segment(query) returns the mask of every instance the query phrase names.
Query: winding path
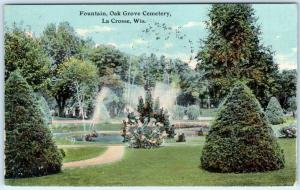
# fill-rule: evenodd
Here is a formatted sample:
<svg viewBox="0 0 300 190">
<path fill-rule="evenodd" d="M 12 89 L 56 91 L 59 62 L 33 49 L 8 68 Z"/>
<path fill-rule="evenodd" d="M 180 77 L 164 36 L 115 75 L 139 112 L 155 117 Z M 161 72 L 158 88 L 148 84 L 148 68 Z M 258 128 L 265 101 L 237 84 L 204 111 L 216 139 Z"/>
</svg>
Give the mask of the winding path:
<svg viewBox="0 0 300 190">
<path fill-rule="evenodd" d="M 125 150 L 124 146 L 122 145 L 117 145 L 115 146 L 108 146 L 107 150 L 105 152 L 98 156 L 90 159 L 77 161 L 64 163 L 63 166 L 63 168 L 82 167 L 97 165 L 110 163 L 115 162 L 121 160 L 124 154 Z"/>
</svg>

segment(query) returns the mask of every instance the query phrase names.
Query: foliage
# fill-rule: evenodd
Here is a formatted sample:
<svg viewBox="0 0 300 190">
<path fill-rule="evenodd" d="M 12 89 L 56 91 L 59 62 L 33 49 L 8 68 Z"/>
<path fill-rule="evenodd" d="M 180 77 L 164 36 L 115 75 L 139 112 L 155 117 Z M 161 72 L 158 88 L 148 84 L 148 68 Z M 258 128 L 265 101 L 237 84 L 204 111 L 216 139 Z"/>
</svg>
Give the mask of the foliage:
<svg viewBox="0 0 300 190">
<path fill-rule="evenodd" d="M 75 55 L 80 54 L 82 49 L 85 44 L 85 41 L 81 39 L 77 36 L 73 27 L 67 22 L 60 22 L 56 27 L 56 25 L 52 23 L 47 25 L 43 32 L 42 36 L 41 37 L 41 43 L 44 50 L 52 60 L 52 64 L 54 68 L 55 69 L 56 69 L 58 65 L 65 61 L 65 59 L 69 58 Z"/>
<path fill-rule="evenodd" d="M 144 101 L 142 97 L 139 97 L 138 101 L 138 105 L 137 110 L 139 113 L 142 113 L 144 108 Z"/>
<path fill-rule="evenodd" d="M 35 99 L 31 88 L 17 70 L 10 75 L 6 82 L 5 89 L 5 132 L 6 136 L 5 147 L 5 165 L 6 169 L 5 178 L 14 178 L 36 176 L 40 176 L 60 172 L 62 164 L 62 156 L 54 143 L 50 132 L 43 121 L 42 115 Z"/>
<path fill-rule="evenodd" d="M 47 102 L 43 96 L 41 95 L 35 94 L 36 101 L 38 102 L 38 106 L 42 115 L 42 117 L 44 121 L 45 124 L 47 125 L 51 124 L 52 120 L 51 112 Z"/>
<path fill-rule="evenodd" d="M 68 100 L 74 96 L 74 90 L 71 83 L 69 84 L 63 83 L 59 80 L 58 71 L 58 66 L 68 59 L 74 56 L 81 59 L 84 58 L 83 53 L 86 48 L 91 48 L 91 44 L 88 40 L 86 41 L 81 39 L 77 36 L 73 27 L 67 22 L 60 22 L 57 27 L 55 24 L 51 24 L 47 25 L 43 32 L 41 36 L 41 44 L 43 48 L 46 53 L 50 58 L 52 62 L 51 73 L 51 82 L 48 88 L 48 93 L 55 98 L 58 108 L 58 113 L 61 117 L 65 116 L 65 107 Z"/>
<path fill-rule="evenodd" d="M 283 109 L 288 110 L 289 108 L 289 99 L 293 97 L 296 97 L 297 81 L 297 72 L 294 68 L 293 70 L 283 70 L 279 75 L 277 83 L 278 83 L 280 87 L 279 90 L 278 95 L 279 93 L 278 99 Z"/>
<path fill-rule="evenodd" d="M 11 72 L 15 71 L 18 68 L 22 75 L 28 83 L 28 84 L 32 86 L 34 90 L 38 90 L 44 87 L 48 83 L 50 65 L 51 65 L 50 61 L 39 44 L 39 40 L 32 36 L 31 36 L 29 32 L 24 31 L 19 28 L 15 27 L 10 31 L 6 31 L 4 38 L 5 58 L 4 56 L 5 66 L 5 81 L 9 78 Z"/>
<path fill-rule="evenodd" d="M 152 115 L 153 118 L 153 101 L 152 94 L 150 90 L 147 90 L 146 93 L 145 98 L 145 102 L 143 110 L 140 114 L 142 115 L 140 115 L 143 119 L 143 117 L 147 117 L 149 122 L 150 119 Z"/>
<path fill-rule="evenodd" d="M 296 126 L 289 126 L 281 128 L 279 132 L 280 132 L 281 136 L 281 137 L 288 138 L 296 138 L 297 134 L 296 136 L 297 130 Z"/>
<path fill-rule="evenodd" d="M 284 116 L 283 111 L 280 104 L 279 104 L 278 100 L 274 97 L 273 96 L 270 100 L 266 109 L 266 115 L 270 123 L 276 125 L 276 124 L 280 124 L 284 122 Z"/>
<path fill-rule="evenodd" d="M 177 134 L 177 138 L 176 142 L 186 142 L 185 134 L 183 133 L 179 133 L 181 134 Z"/>
<path fill-rule="evenodd" d="M 249 88 L 244 83 L 238 82 L 233 88 L 220 109 L 206 139 L 206 142 L 202 152 L 201 161 L 201 166 L 206 170 L 218 172 L 253 172 L 275 170 L 283 168 L 285 163 L 283 152 L 280 148 L 273 134 L 273 132 L 265 115 L 259 103 Z"/>
<path fill-rule="evenodd" d="M 176 98 L 177 105 L 184 106 L 184 107 L 192 104 L 195 104 L 196 100 L 196 98 L 191 94 L 193 93 L 185 92 L 180 92 L 178 96 Z"/>
<path fill-rule="evenodd" d="M 249 4 L 213 4 L 208 15 L 209 19 L 206 23 L 209 31 L 207 38 L 203 41 L 201 49 L 197 55 L 198 63 L 196 67 L 196 71 L 203 73 L 205 78 L 209 81 L 209 93 L 213 99 L 221 100 L 229 91 L 231 84 L 238 80 L 245 80 L 263 106 L 266 106 L 270 97 L 276 93 L 278 86 L 275 84 L 278 77 L 278 67 L 273 60 L 273 52 L 268 48 L 263 46 L 260 42 L 260 30 L 256 23 L 257 19 L 254 14 L 254 9 Z"/>
<path fill-rule="evenodd" d="M 106 77 L 113 76 L 114 74 L 119 75 L 121 80 L 125 81 L 127 78 L 128 63 L 128 59 L 127 56 L 118 50 L 112 47 L 108 46 L 98 46 L 90 51 L 88 55 L 89 60 L 97 67 L 99 76 L 102 77 Z M 103 86 L 108 79 L 109 81 L 109 78 L 102 78 L 101 82 Z"/>
<path fill-rule="evenodd" d="M 148 57 L 145 56 L 147 55 L 141 55 L 139 58 L 140 67 L 142 71 L 142 75 L 144 80 L 144 88 L 146 89 L 155 87 L 156 82 L 161 81 L 163 81 L 163 73 L 164 73 L 162 64 L 161 63 L 166 59 L 163 57 L 161 57 L 160 61 L 155 54 L 152 54 Z"/>
<path fill-rule="evenodd" d="M 152 106 L 153 108 L 153 102 L 152 98 L 151 91 L 146 91 L 145 99 L 145 103 L 143 103 L 143 98 L 139 96 L 139 103 L 136 109 L 140 111 L 135 113 L 133 112 L 128 113 L 127 120 L 123 120 L 123 131 L 122 135 L 124 139 L 123 142 L 129 142 L 129 147 L 138 148 L 148 148 L 159 147 L 166 136 L 172 138 L 175 136 L 175 132 L 174 128 L 170 125 L 168 112 L 162 108 L 157 111 L 153 111 Z"/>
<path fill-rule="evenodd" d="M 146 117 L 145 123 L 141 125 L 134 129 L 131 134 L 132 136 L 129 135 L 130 139 L 129 140 L 129 147 L 134 148 L 151 148 L 158 147 L 162 144 L 165 134 L 162 134 L 163 129 L 159 129 L 161 128 L 157 125 L 153 125 L 153 121 L 150 121 L 149 124 Z"/>
<path fill-rule="evenodd" d="M 128 61 L 128 56 L 122 52 L 115 48 L 111 46 L 105 46 L 101 45 L 90 50 L 87 55 L 88 59 L 96 66 L 100 79 L 99 80 L 99 84 L 100 88 L 105 87 L 109 87 L 118 98 L 118 105 L 116 101 L 109 102 L 115 109 L 113 112 L 111 109 L 111 114 L 114 115 L 119 114 L 124 107 L 123 91 L 124 93 L 124 82 L 129 80 L 128 71 L 129 66 Z"/>
<path fill-rule="evenodd" d="M 293 113 L 293 117 L 297 116 L 295 114 L 295 113 L 297 110 L 297 104 L 296 97 L 294 96 L 289 98 L 288 99 L 288 107 L 287 111 L 289 111 Z"/>
<path fill-rule="evenodd" d="M 175 105 L 172 107 L 171 114 L 172 112 L 172 118 L 176 120 L 182 120 L 185 115 L 185 110 L 187 109 L 183 106 Z"/>
<path fill-rule="evenodd" d="M 200 109 L 198 105 L 190 105 L 192 106 L 188 106 L 186 112 L 187 115 L 190 120 L 197 120 L 200 115 Z"/>
<path fill-rule="evenodd" d="M 80 110 L 80 114 L 82 118 L 84 118 L 85 110 L 88 106 L 87 101 L 92 101 L 97 91 L 97 87 L 98 83 L 97 76 L 98 78 L 96 67 L 92 63 L 74 58 L 70 58 L 58 66 L 58 77 L 59 83 L 58 81 L 59 86 L 68 86 L 68 88 L 71 88 L 75 95 L 76 102 Z"/>
</svg>

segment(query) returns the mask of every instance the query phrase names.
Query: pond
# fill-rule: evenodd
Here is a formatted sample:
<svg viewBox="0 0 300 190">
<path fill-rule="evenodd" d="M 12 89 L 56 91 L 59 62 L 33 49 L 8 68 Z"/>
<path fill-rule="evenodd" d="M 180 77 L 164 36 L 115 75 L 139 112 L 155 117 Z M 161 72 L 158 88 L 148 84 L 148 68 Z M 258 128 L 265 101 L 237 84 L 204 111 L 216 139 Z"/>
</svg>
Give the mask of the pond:
<svg viewBox="0 0 300 190">
<path fill-rule="evenodd" d="M 112 133 L 104 133 L 106 134 L 101 133 L 97 136 L 99 137 L 93 137 L 92 141 L 85 141 L 84 139 L 85 134 L 81 133 L 76 133 L 69 132 L 65 133 L 53 133 L 53 136 L 56 141 L 60 143 L 58 144 L 66 144 L 73 143 L 77 144 L 78 143 L 83 144 L 81 143 L 96 144 L 121 144 L 123 139 L 123 138 L 120 134 Z"/>
</svg>

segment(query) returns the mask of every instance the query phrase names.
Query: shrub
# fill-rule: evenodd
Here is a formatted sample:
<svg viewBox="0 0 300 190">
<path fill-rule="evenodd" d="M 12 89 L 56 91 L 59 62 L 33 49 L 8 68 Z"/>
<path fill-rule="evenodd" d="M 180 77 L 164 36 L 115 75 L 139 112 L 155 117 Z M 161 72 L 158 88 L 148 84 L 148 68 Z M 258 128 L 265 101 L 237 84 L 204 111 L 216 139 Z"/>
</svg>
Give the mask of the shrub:
<svg viewBox="0 0 300 190">
<path fill-rule="evenodd" d="M 268 119 L 270 123 L 275 125 L 280 124 L 284 122 L 284 114 L 282 109 L 278 101 L 275 97 L 272 97 L 270 100 L 266 109 L 266 114 Z"/>
<path fill-rule="evenodd" d="M 34 97 L 31 87 L 27 83 L 24 78 L 20 75 L 18 71 L 14 71 L 10 76 L 6 82 L 5 87 L 5 132 L 6 136 L 5 147 L 5 178 L 12 178 L 36 176 L 40 176 L 58 172 L 61 171 L 62 161 L 62 156 L 54 143 L 50 132 L 43 120 L 41 111 L 38 107 L 38 103 Z"/>
<path fill-rule="evenodd" d="M 279 132 L 280 132 L 281 136 L 281 137 L 286 138 L 296 138 L 296 134 L 297 130 L 296 131 L 296 126 L 295 126 L 291 125 L 293 126 L 289 126 L 281 128 Z"/>
<path fill-rule="evenodd" d="M 273 170 L 279 169 L 284 167 L 284 157 L 283 152 L 280 148 L 274 136 L 270 125 L 258 101 L 255 97 L 252 92 L 245 84 L 238 82 L 231 91 L 220 108 L 213 124 L 206 138 L 206 142 L 203 148 L 201 160 L 201 166 L 206 170 L 218 172 L 253 172 Z"/>
<path fill-rule="evenodd" d="M 158 147 L 162 144 L 163 140 L 163 138 L 167 136 L 164 132 L 163 127 L 159 125 L 154 124 L 156 120 L 151 120 L 148 122 L 146 117 L 144 123 L 140 123 L 135 127 L 129 136 L 129 147 L 134 148 L 151 148 Z"/>
<path fill-rule="evenodd" d="M 171 111 L 172 115 L 172 117 L 173 119 L 178 120 L 182 120 L 185 114 L 185 107 L 183 106 L 176 105 L 174 106 L 173 107 Z"/>
<path fill-rule="evenodd" d="M 185 135 L 184 133 L 180 133 L 180 135 L 179 133 L 176 139 L 176 142 L 186 142 Z"/>
<path fill-rule="evenodd" d="M 186 113 L 189 119 L 192 120 L 197 120 L 200 115 L 200 109 L 198 105 L 192 105 L 188 107 L 187 108 Z"/>
<path fill-rule="evenodd" d="M 174 127 L 170 125 L 168 112 L 162 108 L 161 108 L 155 111 L 153 109 L 153 102 L 150 90 L 147 90 L 145 98 L 145 104 L 142 97 L 139 97 L 139 103 L 137 107 L 137 112 L 128 113 L 127 120 L 123 120 L 123 128 L 122 132 L 123 142 L 129 142 L 129 147 L 138 148 L 148 148 L 159 147 L 163 141 L 165 137 L 173 138 L 175 136 L 175 132 Z"/>
</svg>

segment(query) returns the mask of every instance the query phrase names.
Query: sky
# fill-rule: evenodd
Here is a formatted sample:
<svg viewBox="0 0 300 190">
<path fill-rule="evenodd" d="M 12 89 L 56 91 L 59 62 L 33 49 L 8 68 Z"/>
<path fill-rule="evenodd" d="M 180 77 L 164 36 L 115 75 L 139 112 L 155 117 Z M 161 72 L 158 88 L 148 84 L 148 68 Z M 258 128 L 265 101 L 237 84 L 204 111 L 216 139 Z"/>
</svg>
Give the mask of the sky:
<svg viewBox="0 0 300 190">
<path fill-rule="evenodd" d="M 150 5 L 6 5 L 4 11 L 4 21 L 7 26 L 17 23 L 31 32 L 37 37 L 41 35 L 45 27 L 51 23 L 57 24 L 65 21 L 69 22 L 79 36 L 83 38 L 91 38 L 98 45 L 103 44 L 112 45 L 124 52 L 135 55 L 155 53 L 159 56 L 164 55 L 171 58 L 178 58 L 189 63 L 191 67 L 195 66 L 197 60 L 191 59 L 200 48 L 200 41 L 205 39 L 208 33 L 205 27 L 205 23 L 208 19 L 207 15 L 210 8 L 210 4 L 171 4 L 167 5 L 163 4 L 155 5 Z M 273 51 L 275 52 L 274 59 L 279 66 L 279 70 L 288 69 L 293 69 L 297 67 L 297 4 L 253 4 L 255 15 L 258 18 L 257 23 L 261 28 L 261 42 L 266 46 L 271 46 Z M 108 16 L 86 16 L 80 15 L 80 10 L 86 13 L 95 12 L 105 12 Z M 169 13 L 162 16 L 145 16 L 141 13 L 145 12 L 148 13 L 156 12 Z M 139 13 L 142 15 L 134 16 L 116 16 L 117 11 L 119 13 L 129 12 L 132 14 Z M 130 20 L 132 24 L 124 23 L 112 23 L 110 19 L 123 20 Z M 163 31 L 162 27 L 156 27 L 155 22 L 161 26 L 163 22 L 171 30 Z M 132 18 L 139 18 L 145 21 L 145 23 L 134 23 Z M 143 32 L 150 26 L 152 27 L 148 33 Z M 109 20 L 110 23 L 103 23 L 102 19 Z M 116 15 L 109 15 L 112 11 Z M 157 35 L 161 37 L 158 40 Z"/>
</svg>

